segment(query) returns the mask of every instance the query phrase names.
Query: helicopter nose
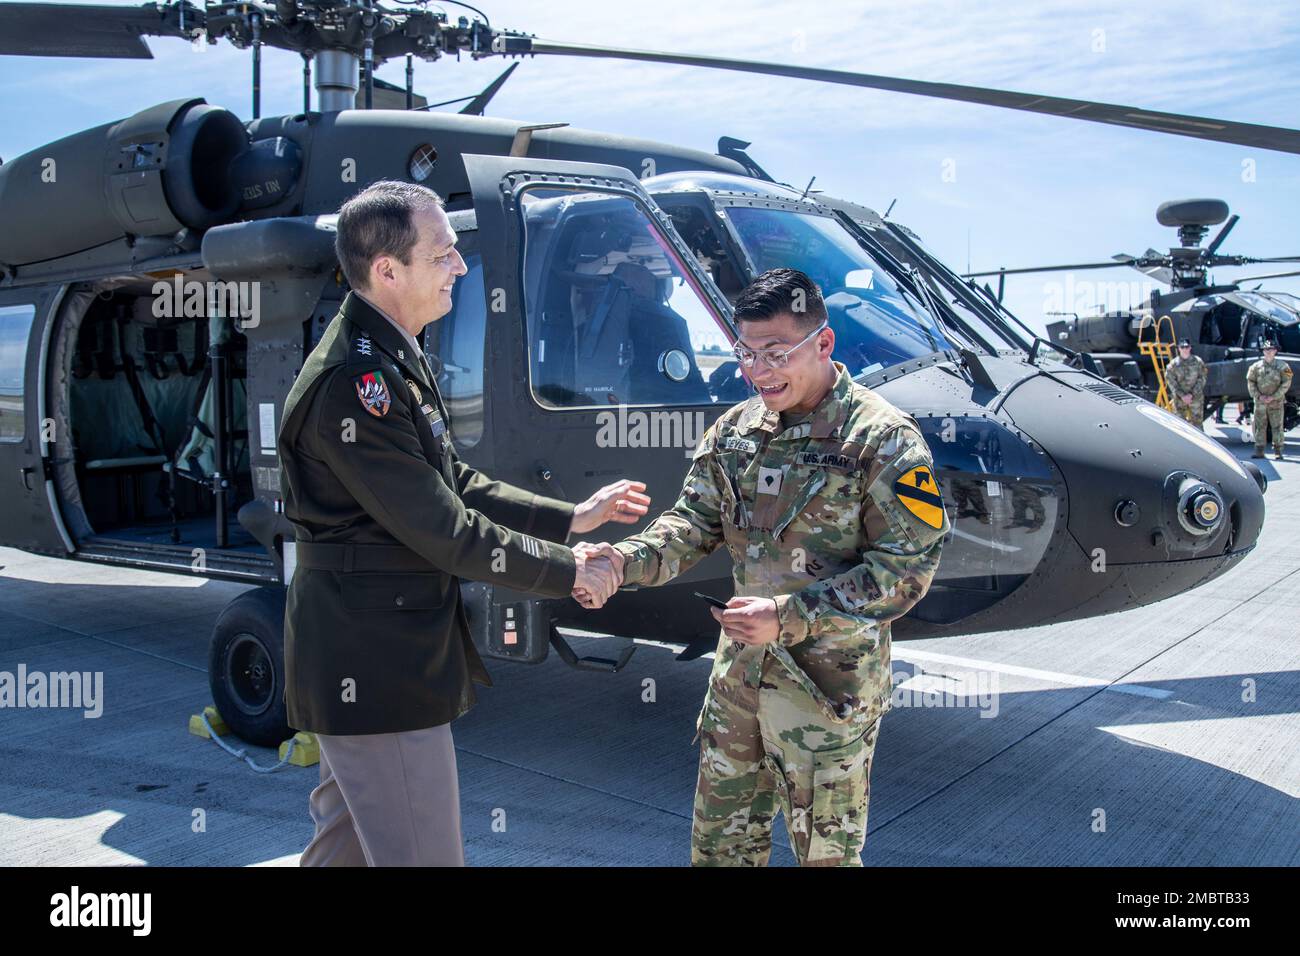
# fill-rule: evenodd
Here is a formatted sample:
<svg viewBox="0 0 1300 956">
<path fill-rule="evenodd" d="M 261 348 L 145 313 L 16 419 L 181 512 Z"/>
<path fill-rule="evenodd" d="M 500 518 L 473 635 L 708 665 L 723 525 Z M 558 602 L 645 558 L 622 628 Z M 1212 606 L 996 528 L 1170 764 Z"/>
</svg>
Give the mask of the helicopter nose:
<svg viewBox="0 0 1300 956">
<path fill-rule="evenodd" d="M 1208 581 L 1230 568 L 1254 546 L 1264 519 L 1263 485 L 1245 465 L 1207 435 L 1173 415 L 1102 380 L 1083 372 L 1053 371 L 1024 379 L 1009 392 L 1000 411 L 1042 446 L 1057 467 L 1066 485 L 1068 499 L 1067 530 L 1097 571 L 1114 571 L 1113 609 L 1154 601 Z M 1123 589 L 1144 598 L 1124 602 Z"/>
</svg>

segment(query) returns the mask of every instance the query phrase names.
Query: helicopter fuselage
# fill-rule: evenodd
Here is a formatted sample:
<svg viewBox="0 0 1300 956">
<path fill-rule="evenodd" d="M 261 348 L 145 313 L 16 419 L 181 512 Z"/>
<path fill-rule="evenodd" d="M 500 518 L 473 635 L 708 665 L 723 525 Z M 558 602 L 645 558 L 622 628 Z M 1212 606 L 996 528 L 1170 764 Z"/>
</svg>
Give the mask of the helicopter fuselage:
<svg viewBox="0 0 1300 956">
<path fill-rule="evenodd" d="M 804 270 L 823 287 L 840 359 L 859 380 L 916 418 L 931 447 L 953 529 L 929 595 L 896 627 L 896 636 L 960 634 L 1077 619 L 1157 601 L 1219 576 L 1251 551 L 1263 520 L 1262 482 L 1233 457 L 1168 414 L 1065 362 L 1030 354 L 1030 341 L 896 227 L 864 209 L 755 178 L 743 154 L 723 156 L 570 128 L 532 129 L 508 120 L 385 111 L 298 114 L 239 124 L 218 108 L 180 100 L 48 146 L 0 167 L 1 268 L 0 466 L 17 483 L 0 500 L 0 544 L 61 556 L 276 586 L 293 573 L 293 532 L 282 517 L 274 435 L 293 379 L 347 291 L 333 255 L 333 215 L 345 198 L 377 179 L 418 179 L 443 195 L 470 272 L 456 286 L 454 311 L 426 330 L 424 343 L 448 402 L 453 438 L 463 458 L 492 476 L 572 501 L 623 475 L 644 480 L 659 509 L 674 501 L 696 440 L 721 411 L 752 394 L 729 352 L 735 334 L 728 301 L 759 272 L 780 264 Z M 717 629 L 691 590 L 727 595 L 731 574 L 717 553 L 663 591 L 625 592 L 596 614 L 473 582 L 463 584 L 477 643 L 489 656 L 534 661 L 545 657 L 558 625 L 684 643 L 712 641 Z M 202 290 L 200 314 L 176 314 L 187 284 Z M 171 504 L 148 501 L 148 492 L 167 485 Z M 46 159 L 55 158 L 56 180 L 41 182 Z M 154 308 L 169 283 L 172 307 Z M 256 289 L 256 321 L 245 300 Z"/>
</svg>

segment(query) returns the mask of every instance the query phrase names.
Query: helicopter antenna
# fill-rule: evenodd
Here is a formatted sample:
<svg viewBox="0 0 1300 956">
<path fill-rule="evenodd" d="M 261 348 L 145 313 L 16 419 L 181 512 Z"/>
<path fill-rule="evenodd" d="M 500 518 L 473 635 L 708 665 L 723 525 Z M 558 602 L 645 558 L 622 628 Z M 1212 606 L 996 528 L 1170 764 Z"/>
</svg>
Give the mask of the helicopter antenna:
<svg viewBox="0 0 1300 956">
<path fill-rule="evenodd" d="M 303 60 L 303 109 L 304 113 L 310 112 L 311 104 L 311 63 L 312 55 L 310 51 L 303 51 L 301 55 Z"/>
<path fill-rule="evenodd" d="M 883 216 L 882 219 L 888 219 L 889 216 L 897 201 L 897 197 L 895 197 L 890 203 Z"/>
<path fill-rule="evenodd" d="M 252 36 L 252 115 L 253 120 L 260 118 L 261 75 L 262 15 L 259 11 L 253 10 L 247 14 Z"/>
<path fill-rule="evenodd" d="M 801 199 L 806 199 L 816 178 L 815 174 L 810 180 L 808 184 L 802 194 Z"/>
</svg>

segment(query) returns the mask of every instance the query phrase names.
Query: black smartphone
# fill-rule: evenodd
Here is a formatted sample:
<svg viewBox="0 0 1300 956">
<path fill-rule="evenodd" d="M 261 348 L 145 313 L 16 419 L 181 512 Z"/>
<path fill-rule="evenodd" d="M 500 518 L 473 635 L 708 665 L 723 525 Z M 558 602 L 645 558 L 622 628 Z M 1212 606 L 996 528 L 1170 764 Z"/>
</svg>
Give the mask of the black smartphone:
<svg viewBox="0 0 1300 956">
<path fill-rule="evenodd" d="M 706 594 L 699 592 L 694 592 L 695 596 L 702 599 L 714 607 L 724 610 L 728 608 L 727 602 Z"/>
</svg>

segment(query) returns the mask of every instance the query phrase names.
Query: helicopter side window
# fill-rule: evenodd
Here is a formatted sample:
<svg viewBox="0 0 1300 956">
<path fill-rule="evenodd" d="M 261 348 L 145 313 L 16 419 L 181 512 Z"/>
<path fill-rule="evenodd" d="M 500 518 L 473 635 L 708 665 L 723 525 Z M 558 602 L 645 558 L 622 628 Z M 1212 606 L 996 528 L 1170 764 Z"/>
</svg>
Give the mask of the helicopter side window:
<svg viewBox="0 0 1300 956">
<path fill-rule="evenodd" d="M 725 210 L 757 273 L 780 267 L 799 269 L 815 281 L 823 293 L 831 327 L 836 334 L 835 357 L 845 363 L 852 375 L 865 374 L 952 347 L 932 317 L 914 308 L 884 269 L 833 218 L 772 208 L 733 206 Z"/>
<path fill-rule="evenodd" d="M 0 306 L 0 441 L 21 441 L 24 437 L 24 378 L 28 340 L 36 309 L 32 305 Z"/>
<path fill-rule="evenodd" d="M 524 281 L 532 390 L 538 402 L 549 408 L 573 408 L 621 404 L 691 405 L 716 403 L 705 378 L 729 357 L 729 342 L 701 290 L 645 210 L 631 197 L 603 192 L 545 188 L 524 192 L 521 202 L 525 241 Z"/>
<path fill-rule="evenodd" d="M 1205 344 L 1233 347 L 1241 340 L 1243 323 L 1244 310 L 1232 302 L 1222 302 L 1207 312 L 1201 326 L 1200 343 Z"/>
<path fill-rule="evenodd" d="M 734 304 L 746 285 L 745 276 L 728 252 L 705 210 L 690 200 L 675 199 L 671 193 L 661 197 L 656 197 L 657 204 L 672 218 L 674 226 L 704 270 L 708 272 L 722 293 Z"/>
<path fill-rule="evenodd" d="M 464 250 L 472 233 L 461 234 L 461 250 L 468 272 L 454 285 L 452 310 L 426 332 L 425 350 L 437 377 L 437 384 L 446 403 L 454 440 L 464 448 L 472 448 L 481 440 L 484 429 L 484 374 L 487 313 L 481 254 Z"/>
</svg>

